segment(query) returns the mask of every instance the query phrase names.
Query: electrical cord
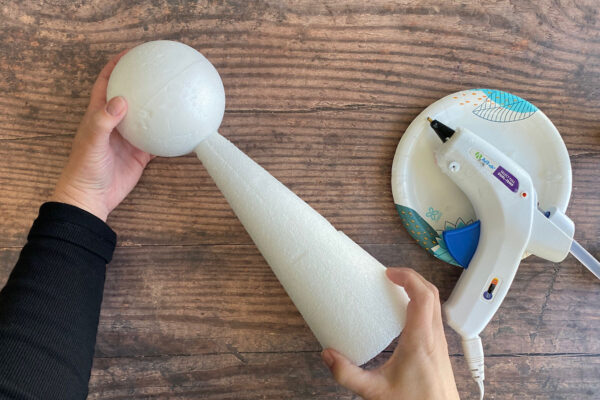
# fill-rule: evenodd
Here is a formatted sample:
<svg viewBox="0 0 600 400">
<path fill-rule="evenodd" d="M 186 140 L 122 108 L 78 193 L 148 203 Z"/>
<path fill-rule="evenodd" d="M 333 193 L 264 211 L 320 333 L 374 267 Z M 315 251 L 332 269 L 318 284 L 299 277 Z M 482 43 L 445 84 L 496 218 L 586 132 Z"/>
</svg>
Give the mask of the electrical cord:
<svg viewBox="0 0 600 400">
<path fill-rule="evenodd" d="M 472 376 L 479 388 L 480 396 L 480 400 L 483 400 L 484 396 L 484 384 L 483 382 L 485 378 L 484 369 L 484 354 L 481 340 L 479 336 L 467 339 L 463 339 L 462 344 L 465 358 Z"/>
</svg>

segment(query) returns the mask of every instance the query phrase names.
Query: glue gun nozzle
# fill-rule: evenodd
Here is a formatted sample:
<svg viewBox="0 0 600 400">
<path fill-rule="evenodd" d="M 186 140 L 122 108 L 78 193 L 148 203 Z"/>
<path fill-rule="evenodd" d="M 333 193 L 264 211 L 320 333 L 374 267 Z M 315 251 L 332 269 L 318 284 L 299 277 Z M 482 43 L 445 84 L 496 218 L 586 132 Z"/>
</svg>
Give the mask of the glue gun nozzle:
<svg viewBox="0 0 600 400">
<path fill-rule="evenodd" d="M 455 131 L 437 120 L 433 120 L 429 117 L 427 117 L 428 122 L 429 122 L 431 127 L 442 141 L 442 142 L 446 142 L 453 135 Z"/>
</svg>

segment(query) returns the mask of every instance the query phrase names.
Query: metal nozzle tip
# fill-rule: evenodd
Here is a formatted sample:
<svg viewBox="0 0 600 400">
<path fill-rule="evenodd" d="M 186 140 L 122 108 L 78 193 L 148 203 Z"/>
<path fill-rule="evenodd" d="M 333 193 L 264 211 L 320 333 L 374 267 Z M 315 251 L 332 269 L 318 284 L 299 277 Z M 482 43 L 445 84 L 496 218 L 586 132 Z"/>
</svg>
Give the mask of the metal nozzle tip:
<svg viewBox="0 0 600 400">
<path fill-rule="evenodd" d="M 432 122 L 434 121 L 429 117 L 427 117 L 427 121 L 431 123 Z"/>
</svg>

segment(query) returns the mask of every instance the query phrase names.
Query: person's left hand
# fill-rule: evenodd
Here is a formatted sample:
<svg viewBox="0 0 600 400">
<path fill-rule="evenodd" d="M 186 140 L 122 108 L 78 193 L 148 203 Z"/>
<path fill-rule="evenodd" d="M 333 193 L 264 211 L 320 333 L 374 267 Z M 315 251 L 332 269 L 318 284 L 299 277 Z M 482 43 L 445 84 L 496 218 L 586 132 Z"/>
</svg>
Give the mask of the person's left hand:
<svg viewBox="0 0 600 400">
<path fill-rule="evenodd" d="M 107 103 L 106 91 L 110 75 L 118 61 L 127 51 L 124 51 L 115 57 L 103 68 L 92 89 L 90 102 L 73 142 L 70 157 L 59 179 L 51 200 L 74 205 L 89 212 L 106 222 L 108 215 L 129 193 L 137 183 L 144 169 L 153 156 L 133 146 L 121 136 L 116 127 L 125 116 L 128 105 L 123 97 L 115 97 Z"/>
</svg>

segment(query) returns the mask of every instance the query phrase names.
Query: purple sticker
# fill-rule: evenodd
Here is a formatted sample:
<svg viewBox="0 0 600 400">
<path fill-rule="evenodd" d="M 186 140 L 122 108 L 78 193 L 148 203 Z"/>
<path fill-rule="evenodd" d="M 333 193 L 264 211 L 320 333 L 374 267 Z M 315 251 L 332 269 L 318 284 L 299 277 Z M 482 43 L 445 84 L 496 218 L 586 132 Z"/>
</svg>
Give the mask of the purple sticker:
<svg viewBox="0 0 600 400">
<path fill-rule="evenodd" d="M 501 166 L 497 166 L 499 167 L 494 171 L 493 175 L 497 177 L 504 185 L 508 187 L 511 191 L 516 192 L 518 191 L 519 185 L 518 179 L 505 169 Z"/>
</svg>

